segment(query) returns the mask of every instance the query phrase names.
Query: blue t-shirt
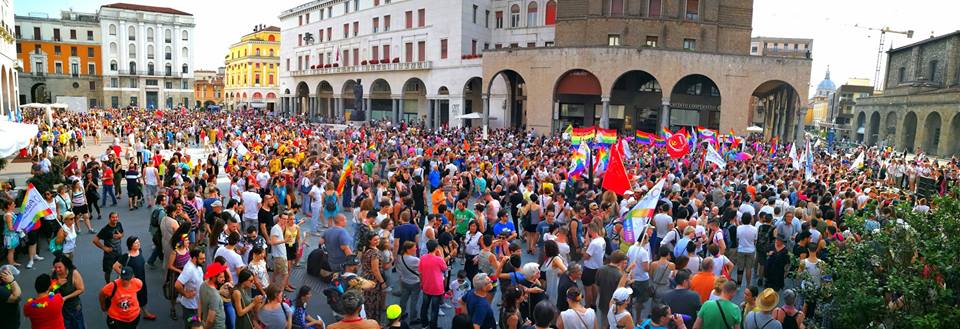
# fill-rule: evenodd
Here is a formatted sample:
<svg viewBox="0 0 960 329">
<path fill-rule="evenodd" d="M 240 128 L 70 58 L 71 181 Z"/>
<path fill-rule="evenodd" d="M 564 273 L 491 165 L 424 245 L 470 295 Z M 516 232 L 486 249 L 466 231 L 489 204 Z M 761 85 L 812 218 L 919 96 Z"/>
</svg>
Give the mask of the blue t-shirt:
<svg viewBox="0 0 960 329">
<path fill-rule="evenodd" d="M 461 299 L 463 303 L 468 310 L 473 324 L 478 325 L 480 329 L 496 329 L 496 324 L 493 312 L 487 299 L 476 295 L 472 289 L 464 295 Z"/>
<path fill-rule="evenodd" d="M 397 226 L 394 230 L 394 235 L 398 242 L 398 245 L 402 246 L 406 241 L 414 241 L 419 232 L 419 228 L 414 224 L 408 223 Z"/>
<path fill-rule="evenodd" d="M 507 221 L 506 223 L 502 223 L 498 221 L 493 227 L 494 231 L 493 230 L 494 234 L 498 235 L 504 231 L 508 231 L 512 233 L 516 232 L 516 229 L 512 221 Z"/>
<path fill-rule="evenodd" d="M 344 228 L 334 227 L 325 231 L 322 236 L 324 240 L 326 249 L 328 253 L 328 259 L 330 263 L 338 265 L 343 264 L 346 260 L 346 255 L 340 247 L 344 245 L 354 248 L 353 239 Z"/>
<path fill-rule="evenodd" d="M 439 187 L 440 183 L 440 172 L 434 169 L 429 174 L 429 181 L 431 185 L 432 188 L 435 189 Z"/>
</svg>

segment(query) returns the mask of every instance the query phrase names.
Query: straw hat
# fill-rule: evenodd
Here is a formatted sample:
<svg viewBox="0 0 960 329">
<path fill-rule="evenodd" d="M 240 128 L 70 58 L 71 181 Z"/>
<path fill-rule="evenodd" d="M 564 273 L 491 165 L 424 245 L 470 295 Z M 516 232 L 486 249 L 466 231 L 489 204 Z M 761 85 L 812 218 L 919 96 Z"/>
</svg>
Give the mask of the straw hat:
<svg viewBox="0 0 960 329">
<path fill-rule="evenodd" d="M 756 299 L 756 305 L 754 309 L 755 311 L 768 312 L 777 307 L 779 301 L 779 297 L 775 290 L 769 288 L 765 288 Z"/>
</svg>

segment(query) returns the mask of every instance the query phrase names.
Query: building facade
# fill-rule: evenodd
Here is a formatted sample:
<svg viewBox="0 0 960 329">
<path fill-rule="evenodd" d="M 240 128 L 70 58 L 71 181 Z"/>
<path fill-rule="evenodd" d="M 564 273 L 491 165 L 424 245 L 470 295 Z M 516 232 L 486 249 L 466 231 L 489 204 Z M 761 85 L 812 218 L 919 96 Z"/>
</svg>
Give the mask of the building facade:
<svg viewBox="0 0 960 329">
<path fill-rule="evenodd" d="M 5 0 L 0 2 L 0 116 L 5 117 L 12 110 L 18 108 L 21 103 L 19 97 L 19 69 L 20 65 L 16 45 L 16 38 L 14 28 L 14 0 Z"/>
<path fill-rule="evenodd" d="M 280 68 L 280 45 L 281 41 L 280 27 L 259 25 L 253 28 L 253 32 L 242 37 L 239 42 L 231 45 L 228 53 L 225 57 L 225 80 L 224 85 L 226 94 L 225 105 L 230 109 L 252 108 L 263 109 L 269 112 L 273 112 L 279 102 Z"/>
<path fill-rule="evenodd" d="M 72 98 L 88 107 L 97 107 L 103 105 L 102 50 L 100 42 L 100 27 L 95 14 L 70 11 L 62 11 L 59 18 L 51 18 L 45 15 L 16 16 L 15 32 L 17 40 L 17 53 L 21 71 L 19 76 L 20 84 L 24 86 L 23 94 L 19 96 L 22 102 L 41 103 L 67 102 L 65 98 Z"/>
<path fill-rule="evenodd" d="M 324 120 L 346 120 L 355 109 L 365 109 L 365 119 L 414 120 L 424 120 L 431 125 L 460 125 L 463 121 L 453 119 L 463 114 L 480 111 L 481 59 L 483 50 L 492 44 L 490 29 L 494 23 L 494 6 L 498 1 L 457 1 L 439 6 L 431 0 L 329 0 L 310 2 L 281 12 L 281 43 L 280 88 L 284 113 L 301 114 Z M 362 95 L 363 103 L 357 103 L 356 93 Z"/>
<path fill-rule="evenodd" d="M 848 82 L 838 87 L 831 102 L 830 115 L 831 120 L 839 127 L 845 127 L 849 130 L 852 122 L 853 114 L 853 108 L 859 98 L 873 96 L 875 87 L 871 85 L 868 80 L 862 79 L 850 79 Z M 853 132 L 856 134 L 863 134 L 863 131 Z"/>
<path fill-rule="evenodd" d="M 761 36 L 751 38 L 750 55 L 761 56 L 781 57 L 804 58 L 811 58 L 813 40 L 802 38 L 791 38 L 765 37 Z"/>
<path fill-rule="evenodd" d="M 101 65 L 104 69 L 104 95 L 107 105 L 113 107 L 172 108 L 178 106 L 192 106 L 193 102 L 193 62 L 194 18 L 191 14 L 171 8 L 116 3 L 101 6 L 98 14 L 102 35 L 102 46 L 105 52 Z"/>
<path fill-rule="evenodd" d="M 224 76 L 221 70 L 197 70 L 193 72 L 194 76 L 194 90 L 195 108 L 208 108 L 212 106 L 220 105 L 224 103 Z"/>
<path fill-rule="evenodd" d="M 946 158 L 960 153 L 960 103 L 960 55 L 957 50 L 960 45 L 960 30 L 888 51 L 883 94 L 859 98 L 853 108 L 854 125 L 850 137 L 868 145 L 893 146 L 896 150 L 914 153 L 924 153 Z"/>
</svg>

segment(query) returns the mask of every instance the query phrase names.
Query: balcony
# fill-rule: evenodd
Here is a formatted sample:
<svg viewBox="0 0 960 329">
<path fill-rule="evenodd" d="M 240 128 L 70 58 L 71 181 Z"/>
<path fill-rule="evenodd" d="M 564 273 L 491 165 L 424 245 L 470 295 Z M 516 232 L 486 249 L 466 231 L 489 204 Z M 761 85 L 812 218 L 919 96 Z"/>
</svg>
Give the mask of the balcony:
<svg viewBox="0 0 960 329">
<path fill-rule="evenodd" d="M 135 71 L 125 70 L 119 70 L 117 75 L 126 76 L 147 76 L 162 77 L 175 78 L 179 78 L 184 74 L 177 72 L 167 72 L 157 71 L 139 70 Z"/>
<path fill-rule="evenodd" d="M 376 72 L 401 71 L 428 70 L 432 68 L 432 61 L 426 61 L 424 62 L 405 62 L 397 63 L 375 64 L 359 65 L 340 67 L 317 68 L 291 72 L 291 76 L 306 76 L 319 75 L 336 74 L 353 73 Z"/>
</svg>

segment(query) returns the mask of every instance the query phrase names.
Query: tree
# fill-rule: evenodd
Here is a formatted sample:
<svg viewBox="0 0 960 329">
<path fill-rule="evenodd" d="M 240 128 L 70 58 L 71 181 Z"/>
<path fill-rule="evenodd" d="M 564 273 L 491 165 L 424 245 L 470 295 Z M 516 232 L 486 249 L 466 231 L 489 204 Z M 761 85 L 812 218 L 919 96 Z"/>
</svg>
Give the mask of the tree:
<svg viewBox="0 0 960 329">
<path fill-rule="evenodd" d="M 955 327 L 960 321 L 960 257 L 960 201 L 955 196 L 935 199 L 934 208 L 929 214 L 914 212 L 906 202 L 894 207 L 892 218 L 881 218 L 881 229 L 865 233 L 864 225 L 867 215 L 877 213 L 875 204 L 868 205 L 857 217 L 846 220 L 851 231 L 862 238 L 858 241 L 850 240 L 844 244 L 834 244 L 830 246 L 826 273 L 834 279 L 818 292 L 829 299 L 831 307 L 825 311 L 834 328 L 940 328 Z"/>
</svg>

